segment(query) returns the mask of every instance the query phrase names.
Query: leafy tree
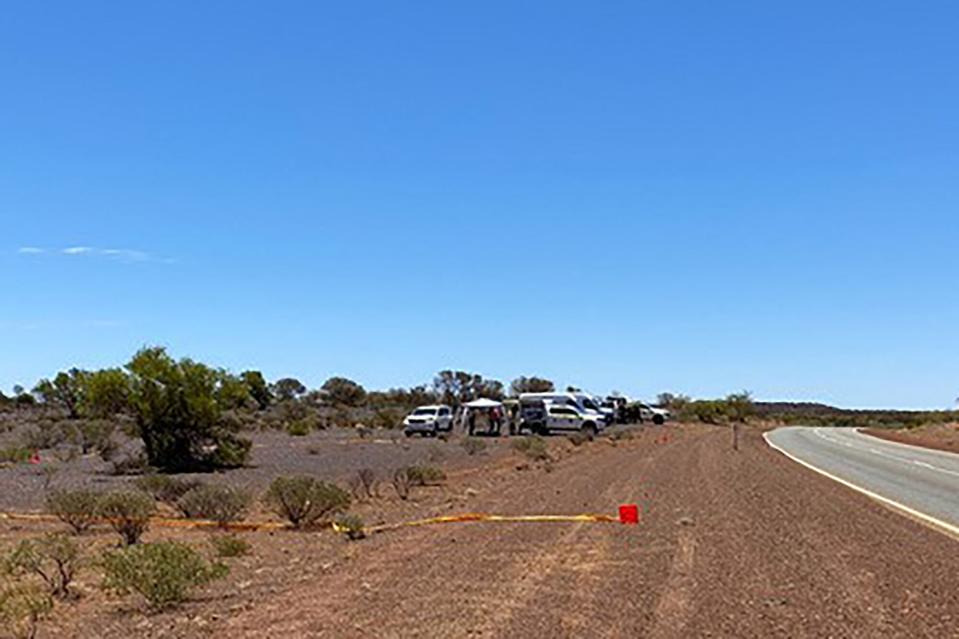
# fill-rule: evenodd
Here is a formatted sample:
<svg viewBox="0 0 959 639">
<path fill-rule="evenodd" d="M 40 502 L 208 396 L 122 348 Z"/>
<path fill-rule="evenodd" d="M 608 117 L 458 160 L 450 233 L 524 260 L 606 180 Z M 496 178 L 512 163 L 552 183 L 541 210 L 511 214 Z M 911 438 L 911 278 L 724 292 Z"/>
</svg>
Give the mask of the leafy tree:
<svg viewBox="0 0 959 639">
<path fill-rule="evenodd" d="M 741 391 L 743 392 L 731 394 L 725 399 L 726 409 L 726 415 L 731 421 L 735 422 L 744 423 L 747 419 L 755 414 L 755 409 L 751 393 L 747 391 Z"/>
<path fill-rule="evenodd" d="M 668 409 L 675 412 L 679 412 L 692 401 L 688 396 L 681 394 L 675 394 L 668 392 L 662 392 L 657 397 L 657 405 Z"/>
<path fill-rule="evenodd" d="M 307 391 L 306 387 L 298 380 L 294 378 L 282 378 L 273 384 L 273 392 L 279 399 L 283 401 L 295 399 Z"/>
<path fill-rule="evenodd" d="M 74 419 L 79 418 L 79 410 L 89 373 L 72 367 L 69 371 L 58 373 L 52 381 L 45 379 L 40 380 L 33 391 L 39 397 L 43 403 L 63 408 L 67 411 L 69 418 Z"/>
<path fill-rule="evenodd" d="M 121 368 L 108 368 L 89 373 L 85 376 L 79 411 L 88 417 L 99 418 L 107 418 L 125 411 L 128 407 L 130 389 L 128 376 Z"/>
<path fill-rule="evenodd" d="M 249 441 L 237 437 L 231 424 L 223 418 L 224 402 L 234 401 L 232 395 L 224 396 L 223 387 L 234 385 L 235 377 L 186 358 L 176 361 L 162 347 L 142 348 L 127 365 L 130 376 L 130 402 L 148 461 L 151 466 L 170 471 L 185 471 L 242 465 L 246 460 L 251 445 Z"/>
<path fill-rule="evenodd" d="M 273 395 L 265 379 L 260 371 L 251 370 L 240 373 L 240 377 L 246 385 L 249 394 L 257 404 L 258 407 L 261 411 L 267 409 L 273 400 Z"/>
<path fill-rule="evenodd" d="M 341 377 L 334 377 L 327 380 L 323 385 L 321 389 L 333 404 L 351 406 L 358 406 L 363 402 L 366 396 L 366 391 L 361 385 L 349 379 Z"/>
<path fill-rule="evenodd" d="M 547 379 L 534 376 L 528 377 L 522 376 L 512 381 L 510 387 L 512 395 L 517 396 L 523 393 L 536 393 L 553 392 L 555 389 L 554 383 Z"/>
<path fill-rule="evenodd" d="M 434 378 L 433 387 L 436 394 L 443 403 L 456 406 L 473 400 L 483 396 L 500 400 L 503 396 L 503 384 L 495 380 L 486 380 L 480 375 L 459 371 L 443 370 Z"/>
</svg>

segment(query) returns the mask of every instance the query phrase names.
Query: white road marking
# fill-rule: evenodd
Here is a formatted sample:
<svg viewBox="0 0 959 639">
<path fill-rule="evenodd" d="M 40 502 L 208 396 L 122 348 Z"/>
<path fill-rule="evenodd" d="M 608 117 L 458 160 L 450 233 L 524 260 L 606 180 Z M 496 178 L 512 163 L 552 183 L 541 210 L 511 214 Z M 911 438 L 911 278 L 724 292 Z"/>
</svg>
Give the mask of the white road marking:
<svg viewBox="0 0 959 639">
<path fill-rule="evenodd" d="M 844 442 L 837 438 L 828 437 L 821 431 L 817 429 L 812 432 L 819 438 L 834 444 L 874 454 L 878 456 L 897 461 L 917 465 L 938 472 L 955 476 L 959 476 L 959 472 L 939 467 L 922 461 L 916 460 L 906 457 L 900 457 L 867 445 L 857 445 L 848 441 Z"/>
<path fill-rule="evenodd" d="M 948 533 L 955 538 L 959 540 L 959 527 L 917 510 L 848 481 L 813 465 L 791 454 L 771 441 L 768 432 L 763 434 L 763 438 L 770 447 L 795 462 L 811 470 L 850 488 L 901 512 L 918 519 L 940 530 Z"/>
</svg>

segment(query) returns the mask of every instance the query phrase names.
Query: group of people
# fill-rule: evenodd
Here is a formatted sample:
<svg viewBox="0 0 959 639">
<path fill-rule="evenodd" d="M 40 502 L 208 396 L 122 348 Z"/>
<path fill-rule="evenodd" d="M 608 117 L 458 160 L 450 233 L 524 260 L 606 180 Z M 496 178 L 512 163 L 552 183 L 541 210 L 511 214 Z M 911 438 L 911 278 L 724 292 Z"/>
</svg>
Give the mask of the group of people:
<svg viewBox="0 0 959 639">
<path fill-rule="evenodd" d="M 461 429 L 471 436 L 478 432 L 498 436 L 502 433 L 503 426 L 508 424 L 510 434 L 515 433 L 515 410 L 512 416 L 503 404 L 491 402 L 489 406 L 485 405 L 478 406 L 467 404 L 460 407 L 456 419 Z"/>
</svg>

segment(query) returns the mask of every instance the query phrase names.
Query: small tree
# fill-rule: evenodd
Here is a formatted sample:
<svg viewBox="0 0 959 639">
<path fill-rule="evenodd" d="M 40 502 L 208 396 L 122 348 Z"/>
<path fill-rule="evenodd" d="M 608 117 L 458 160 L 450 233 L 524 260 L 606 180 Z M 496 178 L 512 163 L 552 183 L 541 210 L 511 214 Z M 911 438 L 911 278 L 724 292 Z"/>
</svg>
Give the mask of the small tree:
<svg viewBox="0 0 959 639">
<path fill-rule="evenodd" d="M 534 376 L 530 377 L 522 376 L 512 381 L 510 386 L 511 394 L 515 396 L 525 393 L 537 393 L 552 392 L 556 389 L 553 382 L 547 379 Z"/>
<path fill-rule="evenodd" d="M 149 525 L 150 517 L 154 514 L 156 506 L 154 500 L 143 492 L 120 490 L 104 494 L 100 501 L 100 514 L 107 519 L 126 545 L 132 545 L 137 544 Z"/>
<path fill-rule="evenodd" d="M 298 380 L 294 378 L 282 378 L 274 383 L 272 390 L 278 399 L 282 401 L 294 400 L 307 391 L 306 387 Z"/>
<path fill-rule="evenodd" d="M 57 533 L 35 540 L 22 540 L 7 560 L 9 568 L 15 575 L 28 574 L 39 577 L 46 585 L 51 595 L 59 599 L 66 599 L 71 595 L 70 586 L 79 567 L 80 559 L 80 551 L 76 542 L 65 534 Z"/>
<path fill-rule="evenodd" d="M 83 380 L 83 391 L 79 408 L 81 413 L 88 417 L 105 419 L 126 411 L 129 406 L 130 385 L 128 375 L 121 368 L 110 368 L 88 373 Z"/>
<path fill-rule="evenodd" d="M 226 390 L 235 388 L 234 379 L 224 371 L 214 369 L 188 359 L 175 361 L 161 348 L 145 348 L 138 352 L 127 366 L 131 376 L 130 399 L 146 455 L 151 466 L 172 471 L 185 471 L 242 465 L 248 456 L 251 443 L 236 436 L 234 425 L 223 417 L 224 406 L 236 400 L 236 394 Z"/>
<path fill-rule="evenodd" d="M 240 377 L 247 387 L 249 394 L 256 403 L 260 410 L 264 410 L 269 407 L 273 400 L 273 395 L 265 379 L 260 371 L 251 370 L 240 373 Z"/>
<path fill-rule="evenodd" d="M 349 494 L 333 484 L 323 482 L 308 476 L 278 477 L 271 484 L 266 494 L 266 500 L 276 513 L 288 520 L 296 529 L 315 524 L 323 518 L 346 507 L 351 503 Z"/>
<path fill-rule="evenodd" d="M 100 492 L 84 489 L 75 489 L 73 490 L 57 490 L 48 494 L 46 502 L 48 511 L 70 526 L 74 533 L 78 535 L 87 531 L 97 520 L 100 514 Z"/>
<path fill-rule="evenodd" d="M 323 385 L 321 389 L 333 404 L 348 406 L 357 406 L 361 404 L 366 396 L 366 391 L 361 385 L 349 379 L 341 377 L 334 377 L 327 380 Z"/>
<path fill-rule="evenodd" d="M 45 379 L 39 381 L 33 391 L 40 398 L 43 403 L 60 407 L 67 411 L 69 418 L 74 419 L 79 418 L 79 408 L 82 400 L 87 378 L 90 373 L 73 368 L 68 371 L 58 373 L 52 381 Z"/>
</svg>

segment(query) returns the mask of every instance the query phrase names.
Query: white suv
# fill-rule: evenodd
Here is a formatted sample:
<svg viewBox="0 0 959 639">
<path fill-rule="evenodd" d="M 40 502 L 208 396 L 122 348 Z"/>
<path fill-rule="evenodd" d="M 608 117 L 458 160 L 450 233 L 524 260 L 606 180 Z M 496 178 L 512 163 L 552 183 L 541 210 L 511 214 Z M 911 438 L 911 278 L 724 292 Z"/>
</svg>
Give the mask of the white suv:
<svg viewBox="0 0 959 639">
<path fill-rule="evenodd" d="M 452 431 L 453 423 L 451 407 L 444 405 L 419 406 L 403 420 L 404 432 L 407 437 L 417 433 L 426 436 L 435 436 L 440 432 L 447 432 Z"/>
<path fill-rule="evenodd" d="M 549 403 L 546 406 L 545 433 L 556 431 L 578 431 L 594 437 L 605 426 L 602 416 L 595 413 L 582 411 L 574 406 Z"/>
</svg>

